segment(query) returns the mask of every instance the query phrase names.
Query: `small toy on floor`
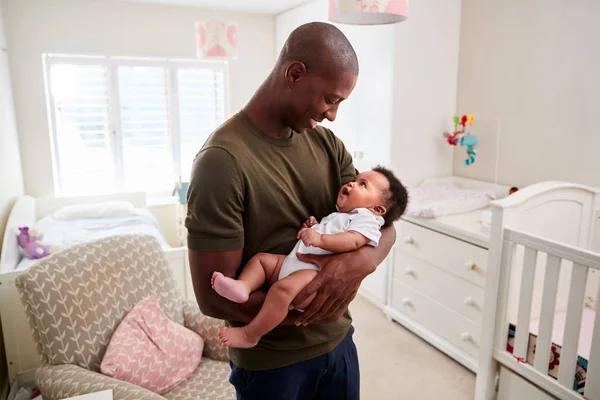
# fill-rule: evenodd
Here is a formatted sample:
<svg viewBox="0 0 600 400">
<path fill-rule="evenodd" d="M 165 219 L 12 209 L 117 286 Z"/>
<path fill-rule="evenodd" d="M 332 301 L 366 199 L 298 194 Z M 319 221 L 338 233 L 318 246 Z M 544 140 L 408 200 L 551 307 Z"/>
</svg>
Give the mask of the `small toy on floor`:
<svg viewBox="0 0 600 400">
<path fill-rule="evenodd" d="M 474 121 L 473 113 L 460 117 L 456 115 L 453 119 L 454 125 L 454 131 L 451 135 L 449 132 L 444 132 L 443 135 L 449 144 L 453 146 L 459 145 L 463 147 L 468 156 L 463 163 L 468 166 L 474 163 L 476 158 L 476 148 L 478 144 L 477 137 L 466 132 L 466 124 L 472 126 Z M 460 125 L 461 129 L 458 129 Z"/>
<path fill-rule="evenodd" d="M 18 242 L 19 246 L 23 249 L 26 257 L 30 259 L 40 259 L 61 250 L 61 247 L 48 245 L 41 242 L 43 238 L 43 234 L 35 230 L 28 227 L 19 227 Z"/>
</svg>

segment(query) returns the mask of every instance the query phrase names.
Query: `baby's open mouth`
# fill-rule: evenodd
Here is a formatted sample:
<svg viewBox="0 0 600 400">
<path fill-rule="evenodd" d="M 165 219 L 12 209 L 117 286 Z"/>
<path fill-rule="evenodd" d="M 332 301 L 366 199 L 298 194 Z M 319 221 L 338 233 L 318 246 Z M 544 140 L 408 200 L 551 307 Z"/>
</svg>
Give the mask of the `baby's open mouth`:
<svg viewBox="0 0 600 400">
<path fill-rule="evenodd" d="M 345 195 L 349 195 L 349 191 L 347 186 L 344 186 L 341 191 L 342 194 Z"/>
</svg>

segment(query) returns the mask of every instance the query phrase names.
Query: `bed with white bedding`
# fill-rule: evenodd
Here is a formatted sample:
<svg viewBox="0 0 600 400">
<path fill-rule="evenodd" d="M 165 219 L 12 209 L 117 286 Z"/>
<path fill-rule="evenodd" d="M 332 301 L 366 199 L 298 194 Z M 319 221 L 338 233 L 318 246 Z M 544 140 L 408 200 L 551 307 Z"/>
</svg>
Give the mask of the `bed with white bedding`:
<svg viewBox="0 0 600 400">
<path fill-rule="evenodd" d="M 17 373 L 33 369 L 39 365 L 39 358 L 31 335 L 29 326 L 14 284 L 15 278 L 37 261 L 26 257 L 17 240 L 20 227 L 30 227 L 43 234 L 42 243 L 64 248 L 110 236 L 135 233 L 150 235 L 156 238 L 163 248 L 172 272 L 184 298 L 194 299 L 187 261 L 187 247 L 171 247 L 167 242 L 157 221 L 147 207 L 145 193 L 125 193 L 106 196 L 96 196 L 69 198 L 34 198 L 30 196 L 24 196 L 18 199 L 10 213 L 5 231 L 0 260 L 0 310 L 10 381 L 14 379 Z"/>
<path fill-rule="evenodd" d="M 159 241 L 163 249 L 167 250 L 171 248 L 166 241 L 158 223 L 152 214 L 146 209 L 134 208 L 129 216 L 105 218 L 91 218 L 63 219 L 57 218 L 53 215 L 49 215 L 43 218 L 34 225 L 35 229 L 44 234 L 42 243 L 65 248 L 115 235 L 132 234 L 141 234 L 153 236 Z M 38 260 L 23 257 L 16 267 L 17 270 L 24 270 Z"/>
</svg>

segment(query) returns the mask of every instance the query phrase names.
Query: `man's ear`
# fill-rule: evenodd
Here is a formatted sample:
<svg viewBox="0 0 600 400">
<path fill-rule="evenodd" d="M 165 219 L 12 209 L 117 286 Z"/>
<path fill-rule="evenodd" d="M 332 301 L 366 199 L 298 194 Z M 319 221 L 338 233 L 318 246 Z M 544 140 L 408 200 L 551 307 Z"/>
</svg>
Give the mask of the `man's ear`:
<svg viewBox="0 0 600 400">
<path fill-rule="evenodd" d="M 287 83 L 290 87 L 296 84 L 302 77 L 306 75 L 307 70 L 305 64 L 297 61 L 290 64 L 286 70 L 285 74 L 285 78 Z"/>
<path fill-rule="evenodd" d="M 378 205 L 373 208 L 374 213 L 379 216 L 380 216 L 384 215 L 387 211 L 386 207 L 382 205 Z"/>
</svg>

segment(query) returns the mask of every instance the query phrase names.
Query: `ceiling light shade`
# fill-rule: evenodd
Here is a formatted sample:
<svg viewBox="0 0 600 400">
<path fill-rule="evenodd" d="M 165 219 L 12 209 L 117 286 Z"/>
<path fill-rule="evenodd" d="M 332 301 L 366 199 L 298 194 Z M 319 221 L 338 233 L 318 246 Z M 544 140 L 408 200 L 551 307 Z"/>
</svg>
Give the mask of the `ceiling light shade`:
<svg viewBox="0 0 600 400">
<path fill-rule="evenodd" d="M 329 0 L 329 21 L 336 23 L 358 25 L 376 25 L 396 23 L 406 20 L 408 16 L 408 0 Z"/>
<path fill-rule="evenodd" d="M 237 59 L 237 23 L 221 21 L 196 22 L 196 42 L 197 58 Z"/>
</svg>

